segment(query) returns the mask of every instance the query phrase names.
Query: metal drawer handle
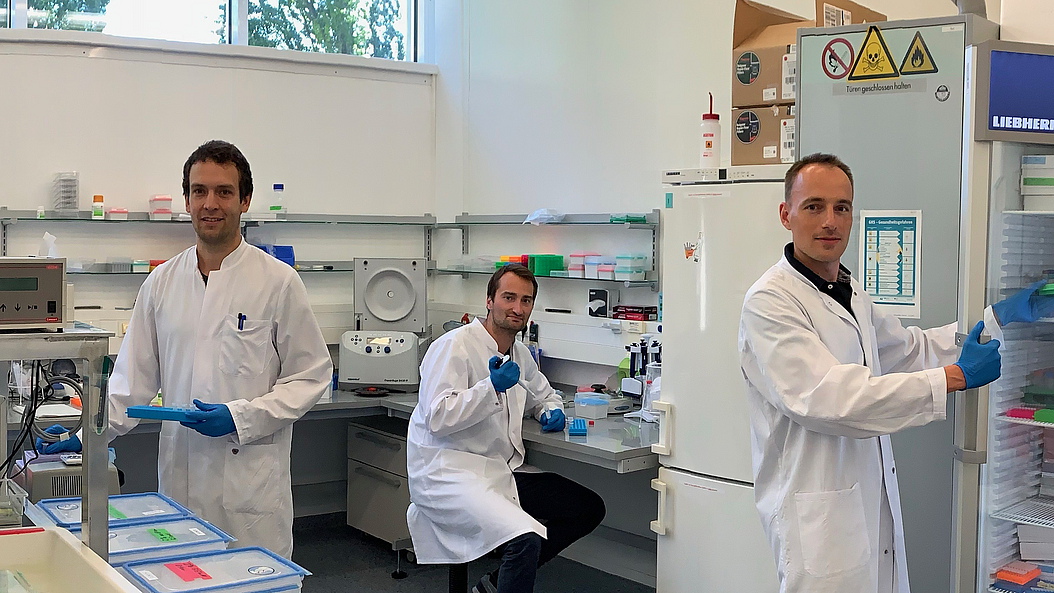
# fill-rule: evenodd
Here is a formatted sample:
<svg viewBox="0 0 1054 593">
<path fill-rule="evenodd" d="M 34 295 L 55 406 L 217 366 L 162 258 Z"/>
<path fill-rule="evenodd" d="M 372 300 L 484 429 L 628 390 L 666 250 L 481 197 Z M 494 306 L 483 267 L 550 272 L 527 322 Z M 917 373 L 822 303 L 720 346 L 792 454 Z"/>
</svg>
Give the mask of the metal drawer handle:
<svg viewBox="0 0 1054 593">
<path fill-rule="evenodd" d="M 354 469 L 355 473 L 367 478 L 380 482 L 397 490 L 401 488 L 401 483 L 398 481 L 389 479 L 380 474 L 369 470 L 360 466 Z"/>
<path fill-rule="evenodd" d="M 400 449 L 400 445 L 396 443 L 393 443 L 383 438 L 372 433 L 360 431 L 355 434 L 355 437 L 393 451 L 397 451 Z"/>
</svg>

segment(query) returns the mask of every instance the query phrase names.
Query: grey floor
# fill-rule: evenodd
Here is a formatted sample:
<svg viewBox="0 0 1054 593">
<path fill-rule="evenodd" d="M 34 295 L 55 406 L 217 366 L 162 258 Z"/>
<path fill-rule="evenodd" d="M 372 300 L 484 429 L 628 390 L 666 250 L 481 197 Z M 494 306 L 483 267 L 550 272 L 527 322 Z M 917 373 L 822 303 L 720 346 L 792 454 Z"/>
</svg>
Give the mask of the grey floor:
<svg viewBox="0 0 1054 593">
<path fill-rule="evenodd" d="M 395 556 L 388 545 L 345 525 L 341 514 L 297 519 L 294 524 L 294 561 L 313 573 L 304 582 L 304 593 L 357 592 L 447 593 L 447 568 L 440 566 L 421 566 L 403 561 L 402 568 L 408 575 L 405 579 L 393 580 L 390 575 L 395 569 Z M 535 593 L 653 593 L 654 589 L 586 566 L 564 558 L 558 557 L 539 570 Z M 485 558 L 471 564 L 469 571 L 470 585 L 478 580 L 481 575 L 497 566 L 498 559 Z"/>
</svg>

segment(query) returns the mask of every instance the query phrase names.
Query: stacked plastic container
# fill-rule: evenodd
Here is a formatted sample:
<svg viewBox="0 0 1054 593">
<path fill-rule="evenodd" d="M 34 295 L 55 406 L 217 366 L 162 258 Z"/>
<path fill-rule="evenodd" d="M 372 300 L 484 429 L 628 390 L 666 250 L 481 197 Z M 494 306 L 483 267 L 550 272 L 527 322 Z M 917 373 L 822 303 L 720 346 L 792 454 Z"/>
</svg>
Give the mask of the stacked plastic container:
<svg viewBox="0 0 1054 593">
<path fill-rule="evenodd" d="M 201 519 L 168 497 L 157 493 L 118 495 L 109 497 L 109 563 L 143 593 L 274 593 L 297 590 L 307 571 L 267 550 L 256 547 L 226 549 L 233 538 Z M 39 513 L 56 526 L 65 528 L 79 536 L 81 517 L 81 498 L 63 498 L 43 500 L 35 504 Z"/>
<path fill-rule="evenodd" d="M 150 207 L 150 211 L 149 215 L 151 220 L 163 220 L 167 221 L 172 219 L 173 214 L 172 209 L 172 200 L 171 196 L 165 195 L 154 195 L 149 199 Z"/>
<path fill-rule="evenodd" d="M 616 256 L 616 267 L 614 271 L 614 279 L 626 281 L 642 281 L 646 279 L 646 270 L 647 256 L 640 254 L 621 254 Z"/>
</svg>

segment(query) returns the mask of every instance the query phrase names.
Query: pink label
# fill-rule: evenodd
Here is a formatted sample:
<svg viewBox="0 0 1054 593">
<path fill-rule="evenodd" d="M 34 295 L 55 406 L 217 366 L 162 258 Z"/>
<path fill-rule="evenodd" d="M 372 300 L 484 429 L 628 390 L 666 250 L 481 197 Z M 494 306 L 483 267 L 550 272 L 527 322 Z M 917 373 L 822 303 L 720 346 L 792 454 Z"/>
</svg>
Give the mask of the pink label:
<svg viewBox="0 0 1054 593">
<path fill-rule="evenodd" d="M 187 583 L 198 579 L 211 580 L 211 576 L 192 562 L 176 562 L 163 565 Z"/>
</svg>

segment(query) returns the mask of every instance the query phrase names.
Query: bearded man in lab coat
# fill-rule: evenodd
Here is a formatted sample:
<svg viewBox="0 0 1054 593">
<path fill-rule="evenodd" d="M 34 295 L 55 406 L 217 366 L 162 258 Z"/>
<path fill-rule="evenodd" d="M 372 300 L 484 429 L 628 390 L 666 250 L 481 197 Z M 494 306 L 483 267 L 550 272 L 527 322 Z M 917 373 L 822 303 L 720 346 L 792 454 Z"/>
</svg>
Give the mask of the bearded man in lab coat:
<svg viewBox="0 0 1054 593">
<path fill-rule="evenodd" d="M 526 413 L 541 423 L 543 432 L 563 431 L 565 423 L 561 400 L 539 370 L 527 347 L 514 338 L 527 326 L 537 292 L 537 283 L 531 271 L 515 263 L 496 270 L 487 287 L 487 317 L 442 335 L 430 346 L 421 365 L 420 399 L 411 417 L 408 434 L 407 461 L 411 502 L 406 517 L 419 563 L 468 563 L 505 544 L 499 571 L 482 576 L 472 593 L 528 593 L 533 591 L 536 569 L 575 541 L 591 532 L 602 521 L 606 511 L 601 497 L 586 488 L 558 474 L 521 471 L 524 458 L 521 425 Z"/>
<path fill-rule="evenodd" d="M 183 167 L 183 194 L 197 239 L 196 244 L 155 269 L 143 282 L 109 382 L 110 439 L 128 432 L 139 422 L 126 416 L 128 406 L 149 404 L 161 389 L 165 406 L 197 408 L 186 423 L 163 422 L 159 442 L 159 490 L 236 538 L 238 546 L 263 546 L 286 558 L 291 558 L 293 512 L 290 475 L 291 424 L 312 408 L 332 381 L 332 362 L 302 282 L 293 268 L 241 239 L 239 216 L 249 208 L 253 187 L 248 161 L 232 143 L 210 140 L 192 153 Z M 45 447 L 45 452 L 80 449 L 76 437 Z"/>
<path fill-rule="evenodd" d="M 748 385 L 756 504 L 777 563 L 782 592 L 837 593 L 909 592 L 899 491 L 889 434 L 945 418 L 948 393 L 979 387 L 997 379 L 1000 373 L 999 340 L 980 343 L 981 330 L 1001 338 L 1000 323 L 1031 322 L 1054 311 L 1054 300 L 1034 294 L 1036 284 L 985 310 L 984 321 L 976 323 L 960 351 L 955 342 L 956 323 L 933 329 L 903 328 L 897 318 L 876 309 L 870 297 L 839 262 L 849 240 L 853 217 L 853 179 L 849 167 L 833 155 L 815 154 L 801 159 L 789 169 L 785 179 L 785 202 L 780 204 L 779 216 L 793 237 L 782 258 L 751 287 L 744 300 L 739 337 L 742 370 Z"/>
</svg>

